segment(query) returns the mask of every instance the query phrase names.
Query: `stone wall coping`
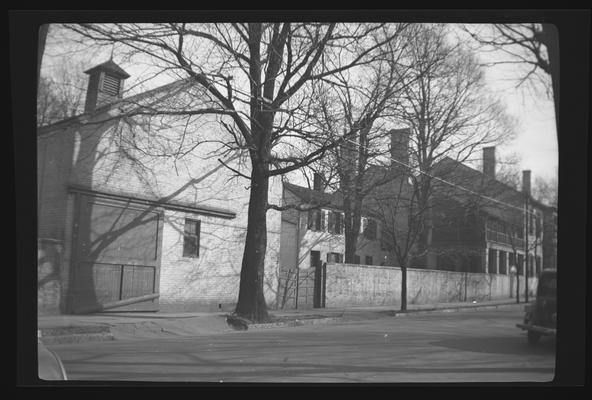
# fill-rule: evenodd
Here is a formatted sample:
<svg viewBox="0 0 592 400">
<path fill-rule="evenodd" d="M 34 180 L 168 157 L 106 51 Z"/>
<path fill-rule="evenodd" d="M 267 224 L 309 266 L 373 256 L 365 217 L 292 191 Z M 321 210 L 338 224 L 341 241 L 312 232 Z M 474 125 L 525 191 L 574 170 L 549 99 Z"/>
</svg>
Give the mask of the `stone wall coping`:
<svg viewBox="0 0 592 400">
<path fill-rule="evenodd" d="M 458 274 L 477 275 L 475 276 L 488 275 L 492 275 L 509 276 L 509 274 L 498 274 L 482 272 L 469 272 L 453 271 L 439 270 L 418 268 L 414 268 L 408 267 L 407 271 L 419 272 L 436 273 Z M 327 267 L 338 267 L 338 266 L 354 268 L 380 269 L 389 270 L 400 270 L 400 267 L 387 266 L 371 265 L 360 264 L 338 263 L 326 263 Z"/>
</svg>

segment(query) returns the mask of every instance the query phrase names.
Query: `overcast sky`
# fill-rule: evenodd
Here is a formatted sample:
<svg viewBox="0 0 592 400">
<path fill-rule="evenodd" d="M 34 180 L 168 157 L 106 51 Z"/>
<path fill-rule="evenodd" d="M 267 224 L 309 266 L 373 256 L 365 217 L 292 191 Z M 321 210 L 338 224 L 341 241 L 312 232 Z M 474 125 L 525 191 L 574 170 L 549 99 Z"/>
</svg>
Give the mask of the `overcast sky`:
<svg viewBox="0 0 592 400">
<path fill-rule="evenodd" d="M 549 180 L 557 177 L 558 159 L 558 151 L 556 130 L 554 116 L 553 100 L 541 88 L 537 89 L 525 84 L 516 88 L 517 80 L 525 73 L 518 66 L 497 66 L 485 67 L 486 78 L 493 92 L 498 93 L 507 106 L 507 111 L 513 116 L 517 118 L 519 125 L 516 129 L 516 140 L 497 147 L 497 154 L 499 158 L 513 154 L 517 154 L 520 159 L 520 170 L 531 169 L 533 182 L 538 177 Z M 46 50 L 49 57 L 44 59 L 42 75 L 49 75 L 59 64 L 66 63 L 73 65 L 82 65 L 87 69 L 108 59 L 110 55 L 110 49 L 105 48 L 103 52 L 94 53 L 92 59 L 87 52 L 70 53 L 66 51 L 68 41 L 63 36 L 59 37 L 54 36 L 58 31 L 50 29 Z M 139 75 L 146 76 L 149 66 L 136 63 L 132 64 L 120 61 L 117 45 L 114 52 L 114 60 L 133 76 L 126 82 L 127 89 L 138 80 L 142 80 Z M 489 52 L 478 52 L 479 57 L 485 62 L 494 61 L 499 55 Z M 63 55 L 68 53 L 67 60 Z"/>
<path fill-rule="evenodd" d="M 557 176 L 558 166 L 558 148 L 553 99 L 548 96 L 540 86 L 537 91 L 531 87 L 523 85 L 516 87 L 519 78 L 522 72 L 514 67 L 502 66 L 486 67 L 486 78 L 492 89 L 499 93 L 502 100 L 506 103 L 508 112 L 517 118 L 519 125 L 516 130 L 517 136 L 515 140 L 500 147 L 500 153 L 517 153 L 521 160 L 521 170 L 531 169 L 533 182 L 537 175 L 548 180 Z"/>
</svg>

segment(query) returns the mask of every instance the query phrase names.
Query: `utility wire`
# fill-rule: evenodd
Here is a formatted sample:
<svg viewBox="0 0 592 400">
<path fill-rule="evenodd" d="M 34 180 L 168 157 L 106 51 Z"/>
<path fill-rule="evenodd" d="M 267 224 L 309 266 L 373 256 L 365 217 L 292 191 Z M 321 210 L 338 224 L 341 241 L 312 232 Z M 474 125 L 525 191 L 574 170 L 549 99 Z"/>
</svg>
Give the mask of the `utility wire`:
<svg viewBox="0 0 592 400">
<path fill-rule="evenodd" d="M 450 182 L 446 180 L 430 174 L 417 168 L 405 163 L 395 159 L 391 157 L 388 157 L 390 160 L 407 168 L 410 170 L 415 171 L 419 173 L 441 182 L 479 197 L 492 202 L 498 203 L 505 206 L 519 210 L 522 212 L 526 212 L 535 216 L 536 216 L 535 211 L 525 211 L 524 207 L 519 207 L 502 201 L 482 194 L 457 184 Z M 355 142 L 350 139 L 345 139 L 343 140 L 353 144 L 361 148 L 362 146 L 356 142 Z"/>
</svg>

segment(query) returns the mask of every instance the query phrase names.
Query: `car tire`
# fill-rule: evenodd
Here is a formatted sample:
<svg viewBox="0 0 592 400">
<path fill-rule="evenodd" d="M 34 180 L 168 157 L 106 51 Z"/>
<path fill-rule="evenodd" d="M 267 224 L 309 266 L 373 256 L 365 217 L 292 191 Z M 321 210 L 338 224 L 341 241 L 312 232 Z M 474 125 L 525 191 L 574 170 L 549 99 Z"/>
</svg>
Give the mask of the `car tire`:
<svg viewBox="0 0 592 400">
<path fill-rule="evenodd" d="M 533 331 L 528 331 L 527 338 L 528 336 L 528 343 L 532 345 L 538 344 L 540 340 L 541 334 L 537 332 Z"/>
</svg>

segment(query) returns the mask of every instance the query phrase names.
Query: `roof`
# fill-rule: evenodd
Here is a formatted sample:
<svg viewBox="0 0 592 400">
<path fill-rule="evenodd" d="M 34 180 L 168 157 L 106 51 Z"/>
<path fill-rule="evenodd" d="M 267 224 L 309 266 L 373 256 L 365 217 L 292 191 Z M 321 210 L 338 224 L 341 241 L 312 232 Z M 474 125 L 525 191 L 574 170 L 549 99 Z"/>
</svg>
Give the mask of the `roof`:
<svg viewBox="0 0 592 400">
<path fill-rule="evenodd" d="M 84 73 L 89 74 L 99 69 L 103 69 L 113 73 L 114 74 L 125 79 L 131 77 L 128 73 L 116 64 L 115 64 L 111 58 L 109 60 L 96 66 L 84 71 Z"/>
<path fill-rule="evenodd" d="M 339 209 L 343 209 L 343 197 L 339 192 L 331 193 L 326 193 L 321 191 L 315 190 L 300 186 L 285 182 L 283 187 L 288 190 L 300 199 L 303 203 L 307 203 L 313 205 L 323 205 L 332 206 Z"/>
<path fill-rule="evenodd" d="M 135 95 L 120 99 L 115 100 L 100 107 L 91 113 L 84 113 L 61 120 L 38 128 L 38 133 L 43 134 L 61 125 L 82 124 L 86 123 L 88 117 L 108 112 L 116 108 L 125 113 L 132 111 L 134 109 L 139 109 L 142 107 L 153 107 L 155 104 L 163 102 L 174 97 L 182 91 L 196 86 L 194 82 L 191 78 L 184 78 Z"/>
<path fill-rule="evenodd" d="M 524 193 L 493 178 L 487 177 L 483 173 L 449 157 L 445 157 L 434 167 L 434 176 L 455 184 L 457 187 L 435 181 L 438 189 L 434 191 L 436 195 L 450 197 L 464 204 L 472 203 L 478 198 L 475 193 L 498 201 L 489 201 L 483 197 L 479 197 L 479 204 L 482 211 L 495 217 L 506 219 L 511 215 L 519 219 L 524 214 L 520 210 L 524 205 Z M 530 204 L 549 210 L 551 207 L 536 200 L 530 196 Z M 460 188 L 470 189 L 473 194 Z M 505 206 L 501 202 L 514 206 L 512 207 Z"/>
</svg>

